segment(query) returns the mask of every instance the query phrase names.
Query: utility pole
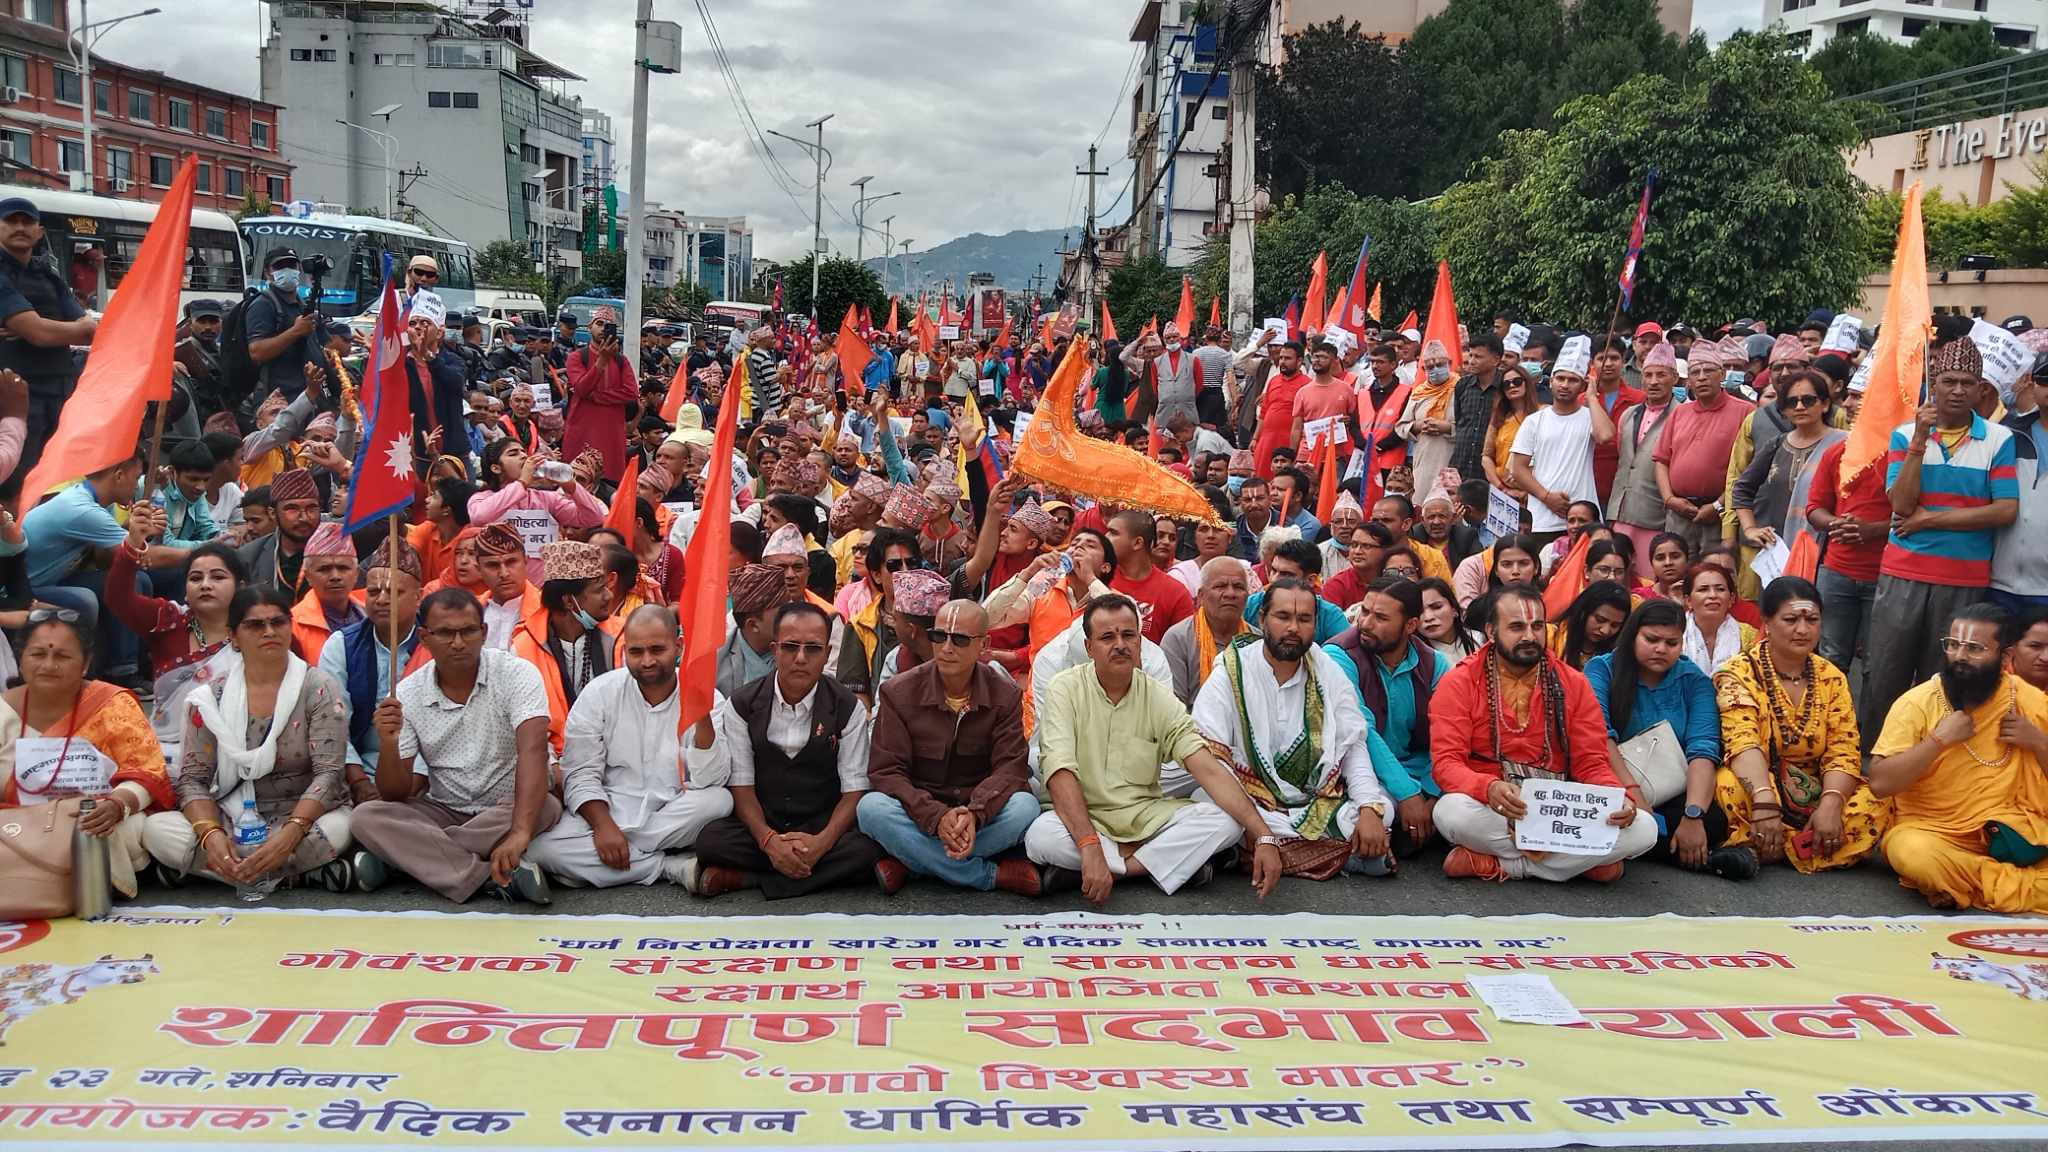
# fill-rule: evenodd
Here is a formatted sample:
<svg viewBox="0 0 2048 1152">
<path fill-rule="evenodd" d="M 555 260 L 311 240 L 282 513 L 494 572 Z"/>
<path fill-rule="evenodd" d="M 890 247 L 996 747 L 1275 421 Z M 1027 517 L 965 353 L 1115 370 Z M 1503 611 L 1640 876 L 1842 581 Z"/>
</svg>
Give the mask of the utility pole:
<svg viewBox="0 0 2048 1152">
<path fill-rule="evenodd" d="M 654 72 L 675 73 L 681 66 L 681 28 L 673 22 L 655 22 L 652 18 L 653 0 L 638 0 L 635 24 L 635 45 L 629 198 L 631 205 L 626 242 L 626 311 L 621 338 L 621 353 L 632 371 L 639 370 L 639 346 L 643 296 L 646 208 L 646 153 L 649 75 Z"/>
<path fill-rule="evenodd" d="M 1265 37 L 1247 33 L 1242 36 L 1231 66 L 1230 117 L 1230 242 L 1228 268 L 1228 321 L 1231 331 L 1242 337 L 1249 334 L 1257 321 L 1253 314 L 1254 292 L 1254 227 L 1256 223 L 1254 153 L 1256 138 L 1258 45 Z"/>
<path fill-rule="evenodd" d="M 1096 178 L 1109 175 L 1107 171 L 1097 169 L 1097 146 L 1091 145 L 1088 151 L 1088 164 L 1086 170 L 1077 170 L 1077 174 L 1087 176 L 1088 182 L 1085 229 L 1080 248 L 1080 271 L 1083 278 L 1083 317 L 1095 316 L 1094 306 L 1096 287 L 1095 221 L 1096 207 Z"/>
<path fill-rule="evenodd" d="M 851 182 L 851 186 L 856 190 L 856 198 L 854 206 L 854 215 L 856 231 L 856 262 L 862 262 L 864 255 L 864 219 L 862 210 L 866 201 L 865 190 L 867 185 L 874 177 L 866 176 Z"/>
<path fill-rule="evenodd" d="M 914 243 L 913 239 L 907 238 L 899 242 L 902 252 L 903 293 L 908 296 L 911 285 L 910 276 L 909 252 Z"/>
<path fill-rule="evenodd" d="M 828 114 L 806 125 L 816 130 L 817 142 L 814 157 L 815 176 L 814 195 L 814 241 L 811 309 L 812 329 L 816 330 L 818 322 L 818 297 L 820 285 L 820 273 L 825 247 L 822 225 L 822 185 L 825 153 L 822 141 L 823 125 L 835 114 Z"/>
<path fill-rule="evenodd" d="M 888 296 L 889 269 L 893 247 L 891 240 L 891 232 L 894 216 L 883 219 L 882 228 L 884 235 L 884 242 L 882 262 L 882 282 L 884 294 Z"/>
</svg>

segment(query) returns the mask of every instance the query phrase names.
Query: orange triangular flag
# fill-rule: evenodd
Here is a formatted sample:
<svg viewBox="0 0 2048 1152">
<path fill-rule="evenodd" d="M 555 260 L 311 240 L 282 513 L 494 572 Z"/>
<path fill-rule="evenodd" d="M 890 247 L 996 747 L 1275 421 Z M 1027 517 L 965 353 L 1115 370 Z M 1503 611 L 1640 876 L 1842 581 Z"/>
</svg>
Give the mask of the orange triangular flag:
<svg viewBox="0 0 2048 1152">
<path fill-rule="evenodd" d="M 1411 309 L 1402 322 L 1399 331 L 1406 331 L 1412 329 L 1417 329 L 1419 324 L 1419 315 L 1415 310 Z"/>
<path fill-rule="evenodd" d="M 898 301 L 893 295 L 890 300 L 890 309 L 885 332 L 893 338 L 898 332 L 899 321 L 898 316 Z"/>
<path fill-rule="evenodd" d="M 1162 444 L 1156 416 L 1148 419 L 1148 442 L 1147 457 L 1157 464 Z"/>
<path fill-rule="evenodd" d="M 661 408 L 661 418 L 672 425 L 682 405 L 687 402 L 690 376 L 686 370 L 679 366 L 670 379 L 669 386 Z"/>
<path fill-rule="evenodd" d="M 1424 333 L 1424 344 L 1436 339 L 1443 343 L 1449 358 L 1454 376 L 1462 374 L 1462 341 L 1459 336 L 1459 323 L 1453 293 L 1451 272 L 1447 261 L 1440 261 L 1437 279 L 1427 326 Z"/>
<path fill-rule="evenodd" d="M 131 459 L 139 445 L 146 403 L 171 401 L 173 357 L 197 171 L 196 157 L 187 153 L 130 266 L 104 314 L 73 393 L 61 408 L 58 424 L 20 490 L 20 505 L 24 513 L 52 488 Z"/>
<path fill-rule="evenodd" d="M 1311 277 L 1307 291 L 1301 325 L 1304 330 L 1312 329 L 1319 332 L 1325 327 L 1327 316 L 1327 281 L 1328 269 L 1326 253 L 1320 251 L 1312 266 Z"/>
<path fill-rule="evenodd" d="M 640 464 L 638 455 L 628 455 L 628 465 L 614 494 L 602 526 L 617 531 L 631 548 L 636 538 L 635 532 L 637 513 L 637 485 L 640 472 Z"/>
<path fill-rule="evenodd" d="M 1010 347 L 1012 333 L 1012 319 L 1006 314 L 994 346 L 999 349 Z"/>
<path fill-rule="evenodd" d="M 1809 581 L 1815 581 L 1820 555 L 1817 537 L 1812 532 L 1800 532 L 1790 549 L 1783 574 L 1797 577 Z"/>
<path fill-rule="evenodd" d="M 685 731 L 711 712 L 720 651 L 726 639 L 731 545 L 732 468 L 739 404 L 721 404 L 703 491 L 702 507 L 706 510 L 690 540 L 684 559 L 685 610 L 682 619 L 684 654 L 679 669 L 681 701 L 677 731 Z"/>
<path fill-rule="evenodd" d="M 1151 336 L 1157 334 L 1159 327 L 1157 314 L 1155 314 L 1142 331 L 1141 336 Z"/>
<path fill-rule="evenodd" d="M 939 322 L 943 326 L 957 326 L 959 321 L 953 309 L 950 293 L 943 294 Z"/>
<path fill-rule="evenodd" d="M 1922 387 L 1931 305 L 1927 280 L 1921 184 L 1916 181 L 1905 193 L 1882 322 L 1870 360 L 1870 373 L 1861 410 L 1851 428 L 1841 461 L 1840 480 L 1844 487 L 1867 467 L 1885 462 L 1893 430 L 1914 420 Z"/>
<path fill-rule="evenodd" d="M 1337 439 L 1333 431 L 1323 437 L 1323 458 L 1320 466 L 1319 491 L 1316 518 L 1324 524 L 1328 524 L 1334 512 L 1340 489 Z"/>
<path fill-rule="evenodd" d="M 1220 297 L 1213 295 L 1209 312 L 1208 324 L 1211 328 L 1220 326 Z"/>
<path fill-rule="evenodd" d="M 1553 570 L 1543 592 L 1543 597 L 1548 619 L 1558 622 L 1587 585 L 1585 557 L 1592 540 L 1592 533 L 1582 533 Z"/>
<path fill-rule="evenodd" d="M 1376 321 L 1380 320 L 1382 316 L 1382 284 L 1375 284 L 1368 309 L 1370 316 Z"/>
<path fill-rule="evenodd" d="M 850 306 L 839 329 L 835 350 L 844 388 L 851 399 L 864 395 L 865 390 L 863 377 L 864 371 L 873 358 L 872 351 L 855 328 L 858 305 Z"/>
<path fill-rule="evenodd" d="M 1175 324 L 1184 338 L 1190 337 L 1195 319 L 1195 309 L 1190 279 L 1184 276 L 1180 300 L 1175 319 Z"/>
<path fill-rule="evenodd" d="M 1102 332 L 1101 339 L 1105 342 L 1119 340 L 1106 300 L 1104 300 L 1101 307 Z"/>
<path fill-rule="evenodd" d="M 1349 303 L 1348 294 L 1349 284 L 1340 287 L 1330 307 L 1327 318 L 1331 328 L 1345 329 L 1344 321 Z"/>
</svg>

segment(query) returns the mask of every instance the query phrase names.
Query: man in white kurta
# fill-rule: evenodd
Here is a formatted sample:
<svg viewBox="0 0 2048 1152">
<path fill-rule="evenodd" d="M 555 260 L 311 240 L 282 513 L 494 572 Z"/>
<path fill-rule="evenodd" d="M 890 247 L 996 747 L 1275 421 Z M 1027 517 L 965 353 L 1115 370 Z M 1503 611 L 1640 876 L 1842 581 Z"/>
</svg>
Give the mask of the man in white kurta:
<svg viewBox="0 0 2048 1152">
<path fill-rule="evenodd" d="M 1219 757 L 1230 763 L 1274 835 L 1284 839 L 1349 840 L 1353 853 L 1347 869 L 1371 875 L 1385 875 L 1390 863 L 1386 824 L 1391 804 L 1374 771 L 1371 729 L 1349 680 L 1332 657 L 1313 641 L 1317 612 L 1313 591 L 1291 580 L 1281 580 L 1268 590 L 1260 639 L 1242 638 L 1222 652 L 1193 702 L 1193 723 Z"/>
<path fill-rule="evenodd" d="M 605 887 L 629 884 L 686 883 L 696 861 L 688 852 L 703 826 L 732 813 L 729 757 L 715 740 L 715 717 L 724 700 L 714 692 L 712 711 L 681 741 L 678 733 L 681 698 L 677 676 L 678 641 L 675 616 L 662 606 L 636 608 L 623 631 L 623 666 L 591 680 L 579 694 L 566 719 L 561 763 L 566 811 L 557 825 L 532 843 L 527 856 L 566 883 Z"/>
</svg>

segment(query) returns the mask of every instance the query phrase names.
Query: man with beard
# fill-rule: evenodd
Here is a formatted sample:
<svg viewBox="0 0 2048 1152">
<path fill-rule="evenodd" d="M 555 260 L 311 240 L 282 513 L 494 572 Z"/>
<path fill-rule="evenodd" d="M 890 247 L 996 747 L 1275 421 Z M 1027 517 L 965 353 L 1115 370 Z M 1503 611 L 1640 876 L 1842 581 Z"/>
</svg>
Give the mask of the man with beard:
<svg viewBox="0 0 2048 1152">
<path fill-rule="evenodd" d="M 227 409 L 228 405 L 222 391 L 218 339 L 222 328 L 223 308 L 218 300 L 193 300 L 186 305 L 183 332 L 174 349 L 174 361 L 184 368 L 190 390 L 202 413 L 208 415 Z"/>
<path fill-rule="evenodd" d="M 568 711 L 561 757 L 566 813 L 556 826 L 535 840 L 528 857 L 566 883 L 608 887 L 629 884 L 651 885 L 662 879 L 689 888 L 697 859 L 688 852 L 705 826 L 732 813 L 733 799 L 726 784 L 731 766 L 717 742 L 715 717 L 725 699 L 714 694 L 713 712 L 700 719 L 683 740 L 678 724 L 680 707 L 678 624 L 669 608 L 646 604 L 631 614 L 622 633 L 623 665 L 589 680 Z"/>
<path fill-rule="evenodd" d="M 1372 584 L 1360 604 L 1361 620 L 1357 627 L 1337 637 L 1331 644 L 1350 658 L 1359 692 L 1376 738 L 1390 751 L 1385 761 L 1374 761 L 1381 782 L 1397 807 L 1393 824 L 1394 852 L 1404 858 L 1420 850 L 1434 835 L 1433 811 L 1442 791 L 1432 772 L 1430 752 L 1430 710 L 1434 691 L 1453 664 L 1418 634 L 1424 604 L 1419 583 L 1385 576 Z"/>
<path fill-rule="evenodd" d="M 1491 642 L 1443 676 L 1432 693 L 1430 746 L 1435 774 L 1443 793 L 1433 812 L 1436 828 L 1453 847 L 1443 866 L 1449 878 L 1568 880 L 1580 875 L 1605 884 L 1621 877 L 1623 861 L 1651 850 L 1658 839 L 1654 817 L 1640 806 L 1634 784 L 1607 822 L 1620 829 L 1614 846 L 1604 854 L 1522 853 L 1516 846 L 1513 822 L 1531 815 L 1521 790 L 1522 781 L 1562 780 L 1622 789 L 1607 757 L 1605 715 L 1583 674 L 1547 653 L 1545 610 L 1541 594 L 1526 585 L 1509 585 L 1494 592 Z"/>
<path fill-rule="evenodd" d="M 1883 843 L 1884 854 L 1903 884 L 1917 890 L 1936 908 L 1977 908 L 2010 913 L 2048 913 L 2048 698 L 2041 690 L 2005 670 L 2004 661 L 2013 639 L 2010 614 L 1995 605 L 1977 604 L 1957 611 L 1941 644 L 1945 660 L 1939 675 L 1910 689 L 1893 704 L 1872 753 L 1868 782 L 1874 795 L 1892 800 L 1895 820 Z"/>
<path fill-rule="evenodd" d="M 304 469 L 295 468 L 278 474 L 269 485 L 276 524 L 274 531 L 242 547 L 238 553 L 249 574 L 252 586 L 294 590 L 298 588 L 307 543 L 321 520 L 321 504 L 316 483 L 311 473 Z"/>
<path fill-rule="evenodd" d="M 1268 589 L 1260 639 L 1243 639 L 1226 646 L 1193 702 L 1193 722 L 1216 756 L 1231 763 L 1271 834 L 1279 838 L 1283 873 L 1326 880 L 1342 869 L 1370 875 L 1386 875 L 1391 865 L 1387 825 L 1391 804 L 1376 775 L 1376 762 L 1392 756 L 1376 739 L 1338 662 L 1313 641 L 1318 612 L 1315 593 L 1298 580 L 1282 579 Z"/>
<path fill-rule="evenodd" d="M 1082 897 L 1099 906 L 1107 902 L 1117 881 L 1149 876 L 1166 894 L 1212 877 L 1209 858 L 1247 838 L 1255 840 L 1251 885 L 1261 900 L 1275 887 L 1283 871 L 1278 842 L 1253 803 L 1209 747 L 1167 686 L 1138 671 L 1143 639 L 1137 604 L 1126 596 L 1111 594 L 1094 599 L 1083 612 L 1081 624 L 1091 662 L 1060 672 L 1046 691 L 1044 708 L 1038 713 L 1039 767 L 1051 805 L 1029 828 L 1024 841 L 1029 859 L 1048 867 L 1045 889 L 1069 888 L 1077 870 Z M 1161 789 L 1161 760 L 1182 763 L 1209 796 L 1202 800 L 1168 798 Z"/>
<path fill-rule="evenodd" d="M 1582 336 L 1567 341 L 1552 375 L 1553 404 L 1530 414 L 1520 426 L 1511 449 L 1510 473 L 1520 491 L 1530 494 L 1531 534 L 1546 547 L 1567 531 L 1566 515 L 1573 501 L 1588 501 L 1599 507 L 1595 457 L 1596 446 L 1613 444 L 1616 429 L 1601 403 L 1585 404 L 1588 339 Z M 1641 403 L 1641 393 L 1635 393 L 1631 403 Z"/>
</svg>

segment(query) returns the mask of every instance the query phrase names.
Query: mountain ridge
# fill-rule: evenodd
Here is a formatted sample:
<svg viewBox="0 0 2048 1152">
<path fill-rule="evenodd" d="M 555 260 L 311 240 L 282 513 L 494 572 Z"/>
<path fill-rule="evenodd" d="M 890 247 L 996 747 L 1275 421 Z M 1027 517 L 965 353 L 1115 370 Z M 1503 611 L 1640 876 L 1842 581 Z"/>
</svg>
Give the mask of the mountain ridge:
<svg viewBox="0 0 2048 1152">
<path fill-rule="evenodd" d="M 1046 291 L 1057 279 L 1060 264 L 1056 252 L 1070 233 L 1057 229 L 1044 230 L 1015 230 L 999 235 L 971 233 L 924 250 L 910 252 L 910 273 L 915 283 L 939 284 L 950 276 L 956 293 L 964 292 L 970 273 L 992 273 L 998 286 L 1013 290 L 1025 290 L 1043 265 Z M 903 256 L 892 257 L 885 272 L 882 257 L 866 259 L 865 265 L 882 276 L 891 293 L 902 293 L 905 269 Z"/>
</svg>

